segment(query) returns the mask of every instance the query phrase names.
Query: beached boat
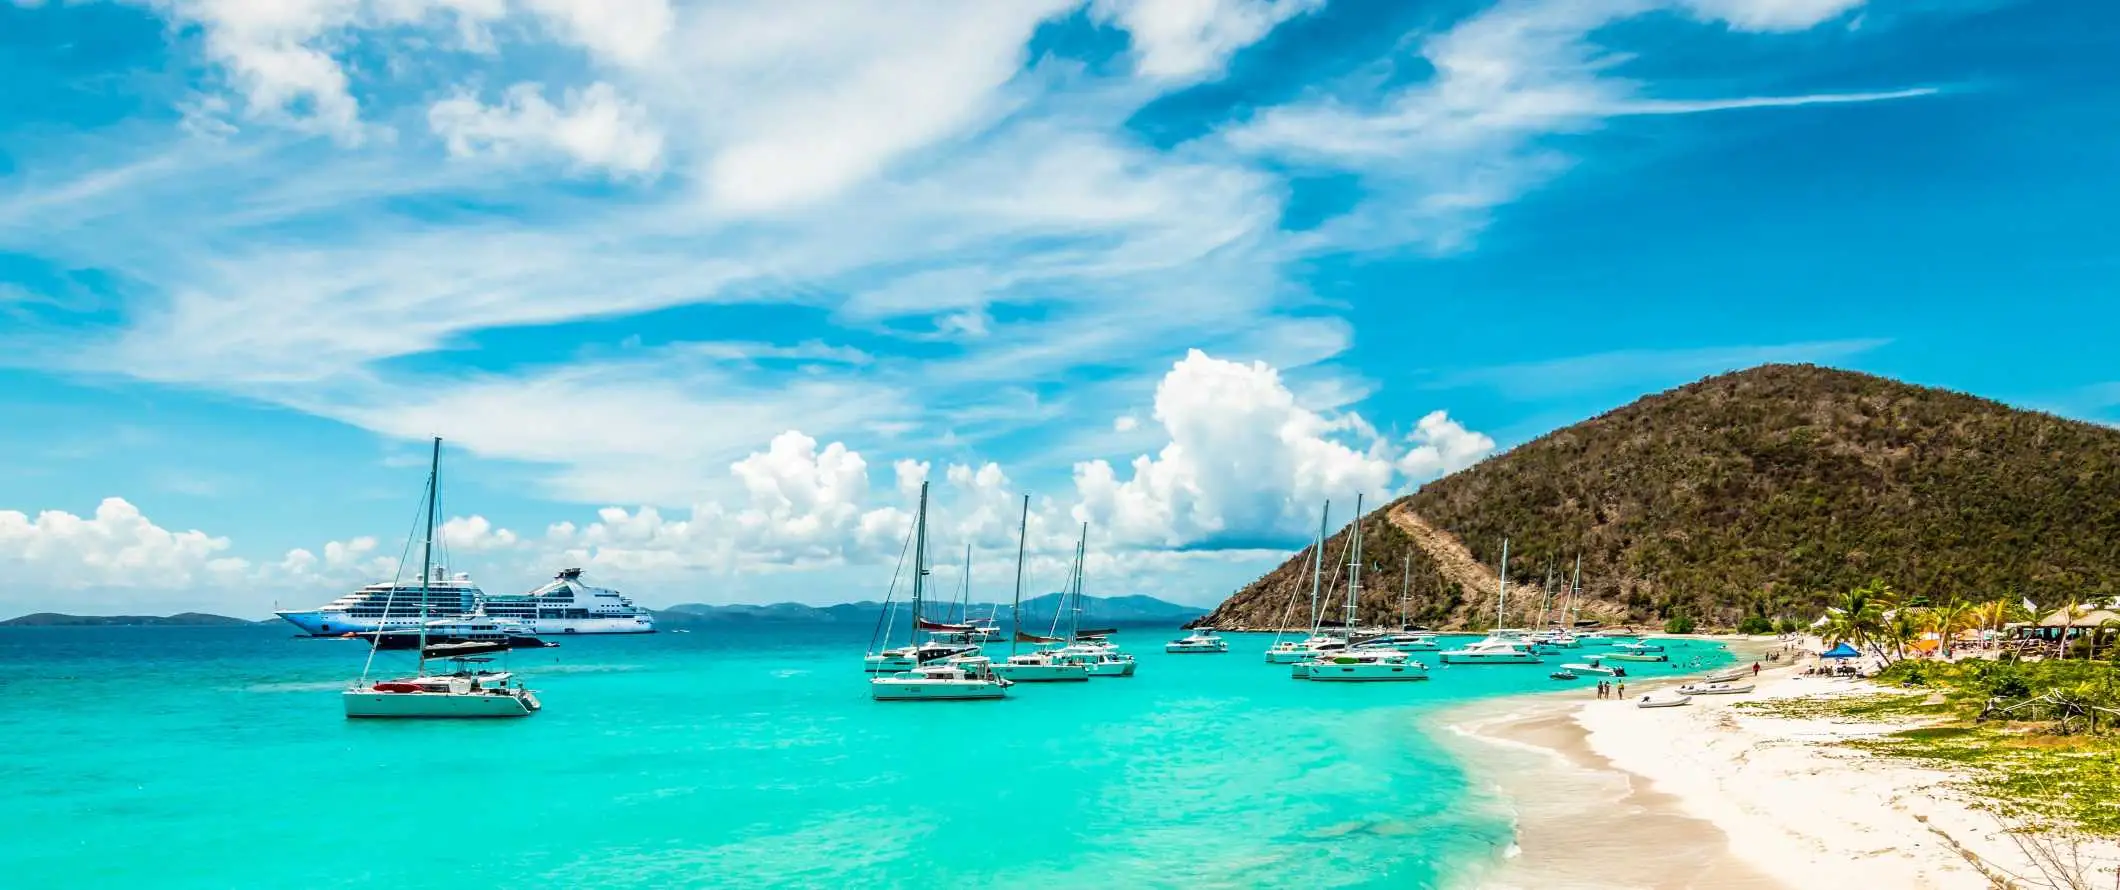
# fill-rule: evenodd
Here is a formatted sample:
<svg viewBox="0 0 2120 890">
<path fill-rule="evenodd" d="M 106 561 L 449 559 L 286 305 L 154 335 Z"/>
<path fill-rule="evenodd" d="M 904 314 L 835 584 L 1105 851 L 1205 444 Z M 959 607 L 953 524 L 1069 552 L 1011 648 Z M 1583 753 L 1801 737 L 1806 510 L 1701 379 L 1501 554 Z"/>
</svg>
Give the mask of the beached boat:
<svg viewBox="0 0 2120 890">
<path fill-rule="evenodd" d="M 1229 650 L 1227 642 L 1211 629 L 1200 629 L 1183 638 L 1168 642 L 1165 647 L 1167 653 L 1176 654 L 1202 654 L 1225 653 Z"/>
<path fill-rule="evenodd" d="M 1690 696 L 1682 694 L 1660 694 L 1652 693 L 1642 696 L 1636 703 L 1637 708 L 1663 708 L 1687 705 L 1690 701 Z"/>
<path fill-rule="evenodd" d="M 1754 691 L 1755 685 L 1751 683 L 1705 682 L 1703 683 L 1691 683 L 1680 686 L 1677 692 L 1686 695 L 1744 694 Z"/>
<path fill-rule="evenodd" d="M 872 700 L 880 701 L 938 701 L 1004 698 L 1011 681 L 994 673 L 989 662 L 972 647 L 973 651 L 945 657 L 940 661 L 917 664 L 910 669 L 874 676 L 869 681 Z M 928 483 L 922 482 L 911 544 L 914 556 L 911 595 L 911 634 L 919 634 L 923 623 L 924 579 L 927 574 L 926 543 Z M 919 659 L 921 646 L 910 646 L 913 658 Z M 892 608 L 887 594 L 885 610 Z"/>
<path fill-rule="evenodd" d="M 430 625 L 424 606 L 431 598 L 425 587 L 433 576 L 433 547 L 438 498 L 440 438 L 434 440 L 424 500 L 425 528 L 422 557 L 420 601 L 422 605 L 417 637 L 418 661 L 414 675 L 371 683 L 368 675 L 380 646 L 380 637 L 372 638 L 369 656 L 359 680 L 341 694 L 345 716 L 349 718 L 493 718 L 526 717 L 541 709 L 541 701 L 518 681 L 511 687 L 512 674 L 483 670 L 489 659 L 478 656 L 509 651 L 507 640 L 453 641 L 430 648 L 425 635 Z M 426 671 L 429 658 L 447 658 L 455 667 L 449 674 L 431 675 Z"/>
</svg>

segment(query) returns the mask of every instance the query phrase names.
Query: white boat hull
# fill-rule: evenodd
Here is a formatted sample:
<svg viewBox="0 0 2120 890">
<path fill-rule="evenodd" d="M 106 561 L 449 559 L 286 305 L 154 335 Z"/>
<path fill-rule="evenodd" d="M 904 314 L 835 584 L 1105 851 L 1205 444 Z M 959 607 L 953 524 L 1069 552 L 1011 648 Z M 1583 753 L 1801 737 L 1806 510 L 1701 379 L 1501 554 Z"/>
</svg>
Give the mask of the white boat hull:
<svg viewBox="0 0 2120 890">
<path fill-rule="evenodd" d="M 1684 695 L 1746 694 L 1754 691 L 1755 685 L 1748 683 L 1737 684 L 1729 683 L 1712 683 L 1703 685 L 1697 684 L 1690 684 L 1679 687 L 1679 692 Z"/>
<path fill-rule="evenodd" d="M 1269 650 L 1266 654 L 1266 662 L 1272 664 L 1292 664 L 1313 658 L 1317 654 L 1308 650 Z"/>
<path fill-rule="evenodd" d="M 1327 661 L 1302 663 L 1295 667 L 1300 678 L 1320 682 L 1396 682 L 1427 680 L 1428 676 L 1425 666 L 1414 662 L 1370 662 L 1340 663 Z"/>
<path fill-rule="evenodd" d="M 1060 682 L 1087 681 L 1091 676 L 1085 667 L 1078 665 L 1044 664 L 1016 664 L 1000 663 L 990 666 L 994 673 L 1013 682 Z"/>
<path fill-rule="evenodd" d="M 541 708 L 533 693 L 483 694 L 420 692 L 379 692 L 368 688 L 345 691 L 343 697 L 346 716 L 350 718 L 429 718 L 434 719 L 527 717 Z"/>
<path fill-rule="evenodd" d="M 1652 663 L 1669 661 L 1668 656 L 1660 654 L 1607 653 L 1599 656 L 1603 659 L 1617 661 Z"/>
<path fill-rule="evenodd" d="M 1006 688 L 1002 683 L 990 680 L 938 680 L 918 678 L 878 677 L 870 681 L 872 699 L 876 701 L 943 701 L 1003 699 L 1006 695 Z"/>
<path fill-rule="evenodd" d="M 377 617 L 356 617 L 347 613 L 315 610 L 302 611 L 281 611 L 274 614 L 313 636 L 339 636 L 387 631 L 418 631 L 420 623 L 419 616 Z M 514 619 L 537 635 L 620 634 L 652 633 L 655 629 L 651 618 L 641 616 L 573 619 Z"/>
<path fill-rule="evenodd" d="M 1690 696 L 1681 696 L 1661 699 L 1646 696 L 1636 702 L 1638 708 L 1662 708 L 1682 706 L 1689 704 Z"/>
<path fill-rule="evenodd" d="M 1226 653 L 1228 649 L 1226 643 L 1204 644 L 1183 644 L 1174 642 L 1165 644 L 1165 652 L 1171 654 L 1207 654 Z"/>
<path fill-rule="evenodd" d="M 1563 669 L 1572 671 L 1581 674 L 1589 674 L 1601 676 L 1616 676 L 1617 672 L 1615 669 L 1598 665 L 1575 663 L 1561 665 Z"/>
<path fill-rule="evenodd" d="M 1440 660 L 1446 664 L 1534 664 L 1541 662 L 1535 654 L 1527 652 L 1491 652 L 1469 653 L 1457 651 L 1446 651 L 1439 654 Z"/>
</svg>

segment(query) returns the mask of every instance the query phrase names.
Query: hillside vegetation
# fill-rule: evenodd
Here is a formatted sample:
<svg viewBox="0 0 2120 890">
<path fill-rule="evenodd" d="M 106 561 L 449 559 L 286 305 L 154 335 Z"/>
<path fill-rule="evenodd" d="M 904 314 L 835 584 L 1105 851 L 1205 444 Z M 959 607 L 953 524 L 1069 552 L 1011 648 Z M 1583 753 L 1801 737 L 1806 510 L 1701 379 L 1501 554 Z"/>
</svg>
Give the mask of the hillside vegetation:
<svg viewBox="0 0 2120 890">
<path fill-rule="evenodd" d="M 1524 617 L 1514 604 L 1536 600 L 1550 562 L 1564 571 L 1578 552 L 1582 556 L 1586 617 L 1657 623 L 1682 614 L 1709 626 L 1730 626 L 1749 614 L 1810 620 L 1838 594 L 1880 580 L 1916 602 L 2028 597 L 2045 605 L 2120 594 L 2120 431 L 1873 376 L 1810 366 L 1770 365 L 1697 381 L 1561 429 L 1434 483 L 1365 517 L 1365 621 L 1396 622 L 1404 554 L 1414 553 L 1409 613 L 1415 622 L 1449 627 L 1491 621 L 1496 596 L 1403 531 L 1412 520 L 1452 537 L 1491 572 L 1510 537 L 1511 624 Z M 1291 593 L 1308 591 L 1308 550 L 1235 594 L 1204 621 L 1225 625 L 1277 625 Z M 1335 558 L 1342 552 L 1344 532 L 1327 544 Z"/>
</svg>

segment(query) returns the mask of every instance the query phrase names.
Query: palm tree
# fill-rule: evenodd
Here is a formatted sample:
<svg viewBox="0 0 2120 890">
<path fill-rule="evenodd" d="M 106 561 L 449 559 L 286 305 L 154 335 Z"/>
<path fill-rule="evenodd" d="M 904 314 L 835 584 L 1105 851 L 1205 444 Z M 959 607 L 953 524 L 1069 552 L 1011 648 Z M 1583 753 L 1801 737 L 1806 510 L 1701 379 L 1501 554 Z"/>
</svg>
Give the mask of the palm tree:
<svg viewBox="0 0 2120 890">
<path fill-rule="evenodd" d="M 1922 616 L 1926 629 L 1938 633 L 1943 654 L 1947 660 L 1952 653 L 1954 636 L 1959 632 L 1977 626 L 1976 608 L 1959 599 L 1954 599 L 1947 604 L 1926 610 Z"/>
<path fill-rule="evenodd" d="M 1925 622 L 1915 609 L 1907 608 L 1900 608 L 1893 611 L 1881 624 L 1877 632 L 1877 638 L 1883 643 L 1890 643 L 1898 660 L 1904 660 L 1906 645 L 1921 634 Z"/>
<path fill-rule="evenodd" d="M 1821 635 L 1828 644 L 1846 642 L 1859 646 L 1875 644 L 1877 632 L 1883 628 L 1885 607 L 1878 593 L 1881 583 L 1874 582 L 1857 587 L 1844 594 L 1836 605 L 1828 608 Z"/>
</svg>

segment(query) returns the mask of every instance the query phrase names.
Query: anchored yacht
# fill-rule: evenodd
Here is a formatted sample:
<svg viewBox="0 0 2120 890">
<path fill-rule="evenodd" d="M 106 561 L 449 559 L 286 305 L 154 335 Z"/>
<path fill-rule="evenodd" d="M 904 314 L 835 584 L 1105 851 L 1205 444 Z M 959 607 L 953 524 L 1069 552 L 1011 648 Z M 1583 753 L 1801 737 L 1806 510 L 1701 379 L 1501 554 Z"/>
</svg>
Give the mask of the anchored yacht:
<svg viewBox="0 0 2120 890">
<path fill-rule="evenodd" d="M 496 618 L 511 618 L 528 625 L 539 635 L 649 633 L 655 630 L 652 615 L 615 590 L 589 586 L 581 581 L 582 568 L 568 568 L 559 572 L 552 581 L 528 593 L 519 595 L 483 596 L 480 601 L 486 613 Z"/>
</svg>

